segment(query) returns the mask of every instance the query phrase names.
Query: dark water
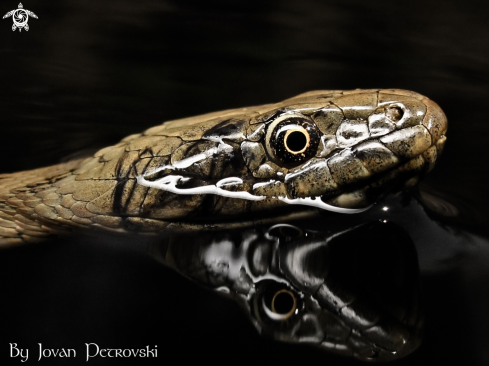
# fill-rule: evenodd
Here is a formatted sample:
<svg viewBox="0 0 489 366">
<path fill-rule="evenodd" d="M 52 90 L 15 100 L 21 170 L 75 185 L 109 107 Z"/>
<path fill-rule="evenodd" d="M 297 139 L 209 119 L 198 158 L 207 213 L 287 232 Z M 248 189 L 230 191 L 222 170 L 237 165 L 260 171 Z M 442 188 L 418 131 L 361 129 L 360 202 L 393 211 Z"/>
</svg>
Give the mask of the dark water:
<svg viewBox="0 0 489 366">
<path fill-rule="evenodd" d="M 313 89 L 402 88 L 417 91 L 435 100 L 445 111 L 449 120 L 448 142 L 440 162 L 423 184 L 426 191 L 443 196 L 464 214 L 462 218 L 438 217 L 441 226 L 426 219 L 410 220 L 404 210 L 398 210 L 399 219 L 411 223 L 419 261 L 426 318 L 424 341 L 418 351 L 397 363 L 422 365 L 453 362 L 480 366 L 489 363 L 489 285 L 487 225 L 489 155 L 486 151 L 489 129 L 486 121 L 489 77 L 489 28 L 485 1 L 412 1 L 408 2 L 316 1 L 232 1 L 121 1 L 98 3 L 77 1 L 23 2 L 24 7 L 36 13 L 39 19 L 29 19 L 30 31 L 11 32 L 12 18 L 0 21 L 1 129 L 0 172 L 9 172 L 53 164 L 81 150 L 103 147 L 166 120 L 229 108 L 273 102 Z M 83 343 L 94 342 L 105 348 L 133 348 L 158 345 L 158 359 L 126 359 L 92 358 L 89 364 L 106 365 L 199 362 L 257 364 L 351 364 L 355 362 L 305 346 L 277 343 L 260 337 L 235 304 L 205 290 L 156 263 L 130 241 L 79 237 L 11 251 L 0 256 L 0 358 L 4 364 L 21 362 L 8 357 L 10 342 L 31 350 L 29 364 L 37 361 L 37 342 L 48 348 L 76 348 L 80 354 L 77 358 L 44 360 L 46 364 L 85 364 Z M 2 2 L 3 14 L 17 7 L 17 3 Z"/>
</svg>

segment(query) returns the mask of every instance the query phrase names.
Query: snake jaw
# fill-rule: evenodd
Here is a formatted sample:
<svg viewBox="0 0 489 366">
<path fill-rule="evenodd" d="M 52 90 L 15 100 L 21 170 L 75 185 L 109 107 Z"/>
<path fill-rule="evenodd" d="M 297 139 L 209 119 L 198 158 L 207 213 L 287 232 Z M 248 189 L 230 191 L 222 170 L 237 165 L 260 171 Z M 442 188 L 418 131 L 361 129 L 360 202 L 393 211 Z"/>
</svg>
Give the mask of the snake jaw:
<svg viewBox="0 0 489 366">
<path fill-rule="evenodd" d="M 179 161 L 173 165 L 166 165 L 144 175 L 137 176 L 136 182 L 141 185 L 149 188 L 153 188 L 179 195 L 200 195 L 211 194 L 229 198 L 253 201 L 261 201 L 267 199 L 277 200 L 289 205 L 300 205 L 314 207 L 339 213 L 345 213 L 350 214 L 363 212 L 371 207 L 369 206 L 362 208 L 345 208 L 332 206 L 322 201 L 320 197 L 299 197 L 289 198 L 286 194 L 269 197 L 259 194 L 260 190 L 273 183 L 284 184 L 276 181 L 254 183 L 251 193 L 243 189 L 243 179 L 236 177 L 227 177 L 220 180 L 213 184 L 202 185 L 197 187 L 185 188 L 186 183 L 191 183 L 192 177 L 173 174 L 166 174 L 161 178 L 154 180 L 148 180 L 145 176 L 151 176 L 156 174 L 161 171 L 180 171 L 185 168 L 190 168 L 194 164 L 198 163 L 206 159 L 212 159 L 214 154 L 204 153 L 199 156 L 195 156 Z M 218 148 L 215 150 L 218 155 L 224 151 L 230 154 L 230 150 L 226 148 Z"/>
</svg>

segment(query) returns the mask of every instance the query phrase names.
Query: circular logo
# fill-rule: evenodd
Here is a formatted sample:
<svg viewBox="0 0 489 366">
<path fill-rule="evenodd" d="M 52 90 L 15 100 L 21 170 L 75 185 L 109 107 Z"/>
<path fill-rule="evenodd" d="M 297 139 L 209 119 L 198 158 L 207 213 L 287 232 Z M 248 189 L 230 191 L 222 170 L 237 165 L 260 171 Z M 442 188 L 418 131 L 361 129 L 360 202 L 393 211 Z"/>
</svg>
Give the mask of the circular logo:
<svg viewBox="0 0 489 366">
<path fill-rule="evenodd" d="M 28 20 L 28 14 L 26 10 L 22 9 L 16 9 L 12 15 L 13 21 L 16 27 L 21 28 L 25 26 L 27 24 Z"/>
</svg>

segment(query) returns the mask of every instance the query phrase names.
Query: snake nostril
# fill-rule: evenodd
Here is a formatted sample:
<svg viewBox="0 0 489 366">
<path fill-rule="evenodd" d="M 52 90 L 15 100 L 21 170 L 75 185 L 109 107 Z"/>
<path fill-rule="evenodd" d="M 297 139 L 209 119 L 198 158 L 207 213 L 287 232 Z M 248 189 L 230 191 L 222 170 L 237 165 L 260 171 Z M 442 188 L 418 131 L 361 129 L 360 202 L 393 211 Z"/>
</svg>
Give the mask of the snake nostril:
<svg viewBox="0 0 489 366">
<path fill-rule="evenodd" d="M 386 110 L 386 115 L 391 121 L 396 122 L 397 122 L 403 118 L 404 112 L 400 107 L 394 106 L 396 107 L 391 107 Z"/>
</svg>

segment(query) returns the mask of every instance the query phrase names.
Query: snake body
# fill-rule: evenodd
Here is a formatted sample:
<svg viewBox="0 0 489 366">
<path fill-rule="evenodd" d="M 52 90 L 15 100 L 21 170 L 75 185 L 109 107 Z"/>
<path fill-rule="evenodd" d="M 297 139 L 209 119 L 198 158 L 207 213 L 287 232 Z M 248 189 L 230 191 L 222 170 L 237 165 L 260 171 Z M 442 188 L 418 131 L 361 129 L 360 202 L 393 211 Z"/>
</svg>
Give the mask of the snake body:
<svg viewBox="0 0 489 366">
<path fill-rule="evenodd" d="M 159 233 L 209 229 L 209 221 L 241 222 L 251 216 L 273 217 L 276 213 L 308 211 L 322 209 L 344 213 L 353 213 L 363 211 L 388 191 L 415 184 L 423 174 L 431 170 L 443 148 L 447 126 L 446 117 L 436 103 L 418 93 L 393 89 L 379 90 L 327 91 L 308 92 L 279 103 L 230 110 L 167 122 L 138 134 L 128 136 L 116 145 L 102 149 L 91 157 L 35 170 L 0 175 L 0 246 L 42 241 L 53 235 L 80 230 L 100 230 L 118 232 Z"/>
</svg>

